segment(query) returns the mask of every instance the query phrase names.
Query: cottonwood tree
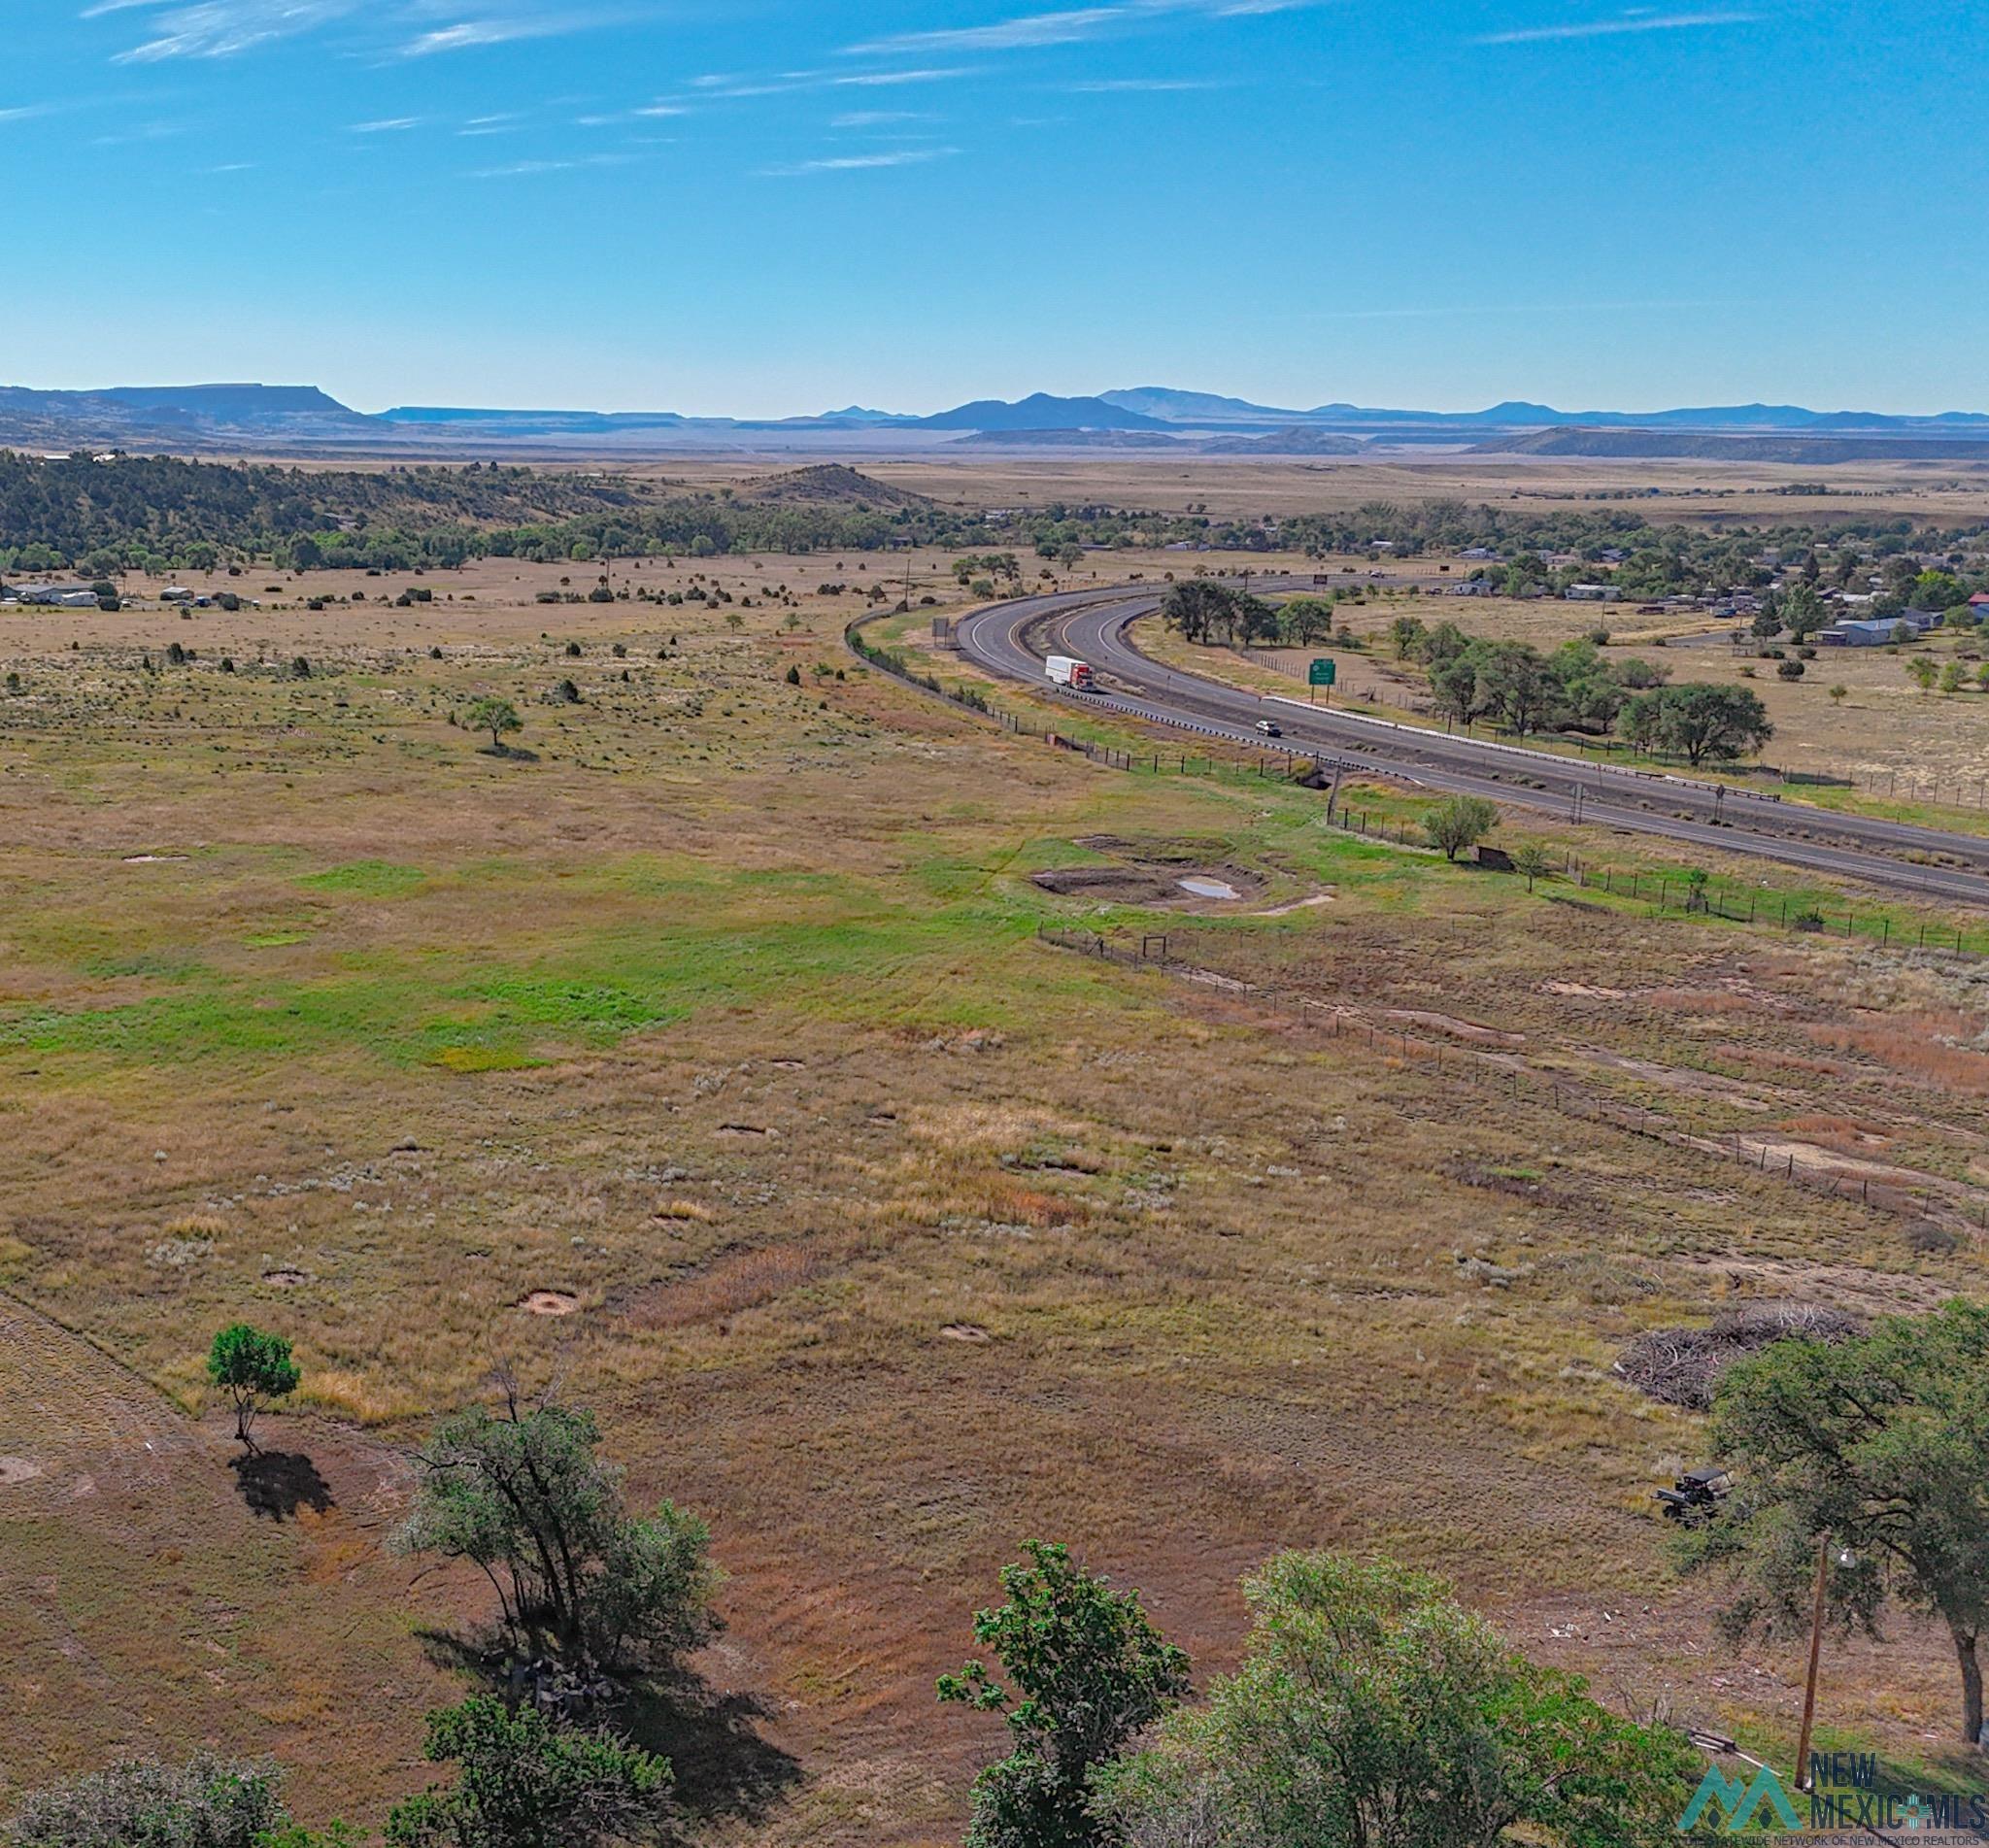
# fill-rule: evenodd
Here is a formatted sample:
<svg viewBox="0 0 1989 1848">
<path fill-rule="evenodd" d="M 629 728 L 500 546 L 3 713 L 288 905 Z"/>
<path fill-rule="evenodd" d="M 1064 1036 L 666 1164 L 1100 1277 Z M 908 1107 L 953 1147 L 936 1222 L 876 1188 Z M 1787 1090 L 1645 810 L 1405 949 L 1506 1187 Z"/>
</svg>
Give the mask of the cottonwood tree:
<svg viewBox="0 0 1989 1848">
<path fill-rule="evenodd" d="M 1237 596 L 1228 587 L 1206 579 L 1196 578 L 1176 583 L 1167 592 L 1163 604 L 1163 615 L 1168 625 L 1175 628 L 1191 643 L 1205 644 L 1221 636 L 1226 641 L 1233 632 L 1237 615 Z"/>
<path fill-rule="evenodd" d="M 1323 1554 L 1284 1554 L 1244 1586 L 1254 1619 L 1239 1672 L 1216 1683 L 1204 1704 L 1181 1709 L 1163 1724 L 1152 1748 L 1100 1772 L 1096 1806 L 1129 1848 L 1487 1848 L 1518 1837 L 1562 1848 L 1647 1848 L 1677 1837 L 1676 1823 L 1702 1767 L 1681 1737 L 1616 1718 L 1589 1697 L 1581 1679 L 1534 1665 L 1454 1601 L 1442 1581 L 1396 1565 Z"/>
<path fill-rule="evenodd" d="M 938 1681 L 939 1699 L 1004 1716 L 1011 1734 L 1012 1754 L 984 1770 L 975 1783 L 967 1848 L 1096 1848 L 1113 1837 L 1091 1805 L 1093 1774 L 1127 1749 L 1137 1733 L 1166 1713 L 1189 1690 L 1189 1660 L 1152 1626 L 1135 1592 L 1114 1592 L 1106 1580 L 1083 1570 L 1063 1545 L 1029 1540 L 1025 1561 L 1002 1567 L 999 1579 L 1008 1602 L 975 1613 L 974 1639 L 993 1651 L 1008 1687 L 978 1660 Z"/>
<path fill-rule="evenodd" d="M 301 1382 L 301 1371 L 292 1359 L 291 1343 L 285 1337 L 260 1331 L 247 1324 L 234 1324 L 216 1333 L 206 1365 L 210 1381 L 229 1394 L 236 1415 L 236 1437 L 253 1450 L 253 1426 L 264 1404 L 289 1395 Z"/>
<path fill-rule="evenodd" d="M 670 1762 L 600 1731 L 579 1730 L 551 1721 L 534 1707 L 513 1708 L 488 1695 L 428 1714 L 423 1755 L 430 1763 L 457 1764 L 456 1780 L 402 1801 L 390 1812 L 385 1831 L 388 1848 L 594 1848 L 601 1843 L 659 1841 L 669 1833 Z"/>
<path fill-rule="evenodd" d="M 1442 851 L 1448 860 L 1455 861 L 1460 853 L 1485 839 L 1497 826 L 1499 816 L 1496 805 L 1484 798 L 1454 795 L 1444 799 L 1424 818 L 1425 833 L 1431 845 Z"/>
<path fill-rule="evenodd" d="M 1695 768 L 1707 760 L 1727 761 L 1760 749 L 1773 736 L 1773 727 L 1758 695 L 1748 689 L 1702 683 L 1659 687 L 1627 700 L 1623 714 L 1625 733 L 1684 756 Z"/>
<path fill-rule="evenodd" d="M 1816 1549 L 1825 1544 L 1841 1555 L 1828 1572 L 1830 1610 L 1837 1624 L 1872 1634 L 1889 1600 L 1934 1616 L 1947 1628 L 1960 1670 L 1960 1733 L 1972 1746 L 1985 1746 L 1983 1672 L 1978 1648 L 1989 1618 L 1989 1309 L 1956 1299 L 1931 1316 L 1883 1318 L 1862 1338 L 1782 1340 L 1723 1375 L 1713 1404 L 1714 1447 L 1742 1484 L 1720 1520 L 1678 1539 L 1685 1565 L 1728 1573 L 1734 1594 L 1721 1616 L 1731 1634 L 1799 1629 L 1808 1621 Z"/>
<path fill-rule="evenodd" d="M 711 1635 L 719 1572 L 709 1558 L 709 1530 L 695 1515 L 664 1500 L 648 1518 L 630 1515 L 623 1497 L 621 1473 L 596 1456 L 600 1435 L 591 1413 L 549 1399 L 528 1405 L 508 1379 L 498 1407 L 475 1407 L 446 1421 L 417 1457 L 420 1479 L 415 1509 L 398 1536 L 402 1548 L 467 1560 L 482 1569 L 497 1593 L 504 1627 L 515 1647 L 533 1654 L 548 1648 L 577 1666 L 614 1674 L 659 1669 Z"/>
</svg>

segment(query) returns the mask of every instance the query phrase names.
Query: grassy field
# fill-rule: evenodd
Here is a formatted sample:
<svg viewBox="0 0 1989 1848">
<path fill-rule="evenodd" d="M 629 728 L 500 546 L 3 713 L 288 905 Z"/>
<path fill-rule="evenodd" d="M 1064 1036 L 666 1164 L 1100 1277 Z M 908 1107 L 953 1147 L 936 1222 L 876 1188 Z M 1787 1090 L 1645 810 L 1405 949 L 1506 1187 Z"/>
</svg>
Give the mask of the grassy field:
<svg viewBox="0 0 1989 1848">
<path fill-rule="evenodd" d="M 124 1747 L 216 1742 L 285 1759 L 303 1813 L 369 1821 L 420 1781 L 420 1714 L 452 1685 L 436 1631 L 481 1608 L 477 1588 L 389 1555 L 412 1442 L 505 1361 L 595 1405 L 635 1486 L 703 1511 L 730 1578 L 700 1693 L 665 1730 L 693 1805 L 739 1841 L 926 1844 L 957 1837 L 967 1781 L 1000 1729 L 931 1700 L 1002 1561 L 1027 1534 L 1061 1537 L 1134 1584 L 1206 1672 L 1230 1661 L 1242 1630 L 1236 1577 L 1282 1545 L 1381 1547 L 1446 1571 L 1534 1650 L 1595 1673 L 1603 1694 L 1787 1744 L 1801 1690 L 1797 1650 L 1728 1651 L 1665 1565 L 1649 1492 L 1702 1456 L 1695 1420 L 1638 1398 L 1609 1369 L 1632 1334 L 1749 1298 L 1800 1296 L 1871 1312 L 1982 1289 L 1979 1217 L 1989 1194 L 1989 964 L 1679 917 L 1563 881 L 1526 884 L 1326 826 L 1319 794 L 1250 777 L 1129 776 L 998 731 L 857 664 L 839 632 L 867 604 L 819 559 L 657 565 L 635 582 L 721 584 L 733 603 L 537 605 L 558 568 L 489 564 L 433 586 L 438 600 L 309 609 L 283 584 L 259 611 L 0 618 L 0 663 L 22 687 L 0 704 L 0 1646 L 23 1679 L 0 1760 L 0 1793 Z M 1832 1650 L 1828 1722 L 1905 1758 L 1939 1756 L 1952 1704 L 1946 1645 L 1905 1625 L 1883 1649 Z M 281 1466 L 241 1471 L 199 1374 L 212 1329 L 240 1315 L 293 1334 L 307 1378 L 299 1408 L 266 1429 Z M 1173 973 L 1087 958 L 1037 940 L 1040 926 L 1167 938 Z M 480 693 L 514 698 L 526 723 L 506 756 L 449 722 Z M 916 594 L 960 600 L 937 557 L 912 561 Z M 1197 869 L 1234 880 L 1235 901 L 1195 898 L 1178 882 Z M 1362 806 L 1412 823 L 1413 800 L 1375 790 Z"/>
</svg>

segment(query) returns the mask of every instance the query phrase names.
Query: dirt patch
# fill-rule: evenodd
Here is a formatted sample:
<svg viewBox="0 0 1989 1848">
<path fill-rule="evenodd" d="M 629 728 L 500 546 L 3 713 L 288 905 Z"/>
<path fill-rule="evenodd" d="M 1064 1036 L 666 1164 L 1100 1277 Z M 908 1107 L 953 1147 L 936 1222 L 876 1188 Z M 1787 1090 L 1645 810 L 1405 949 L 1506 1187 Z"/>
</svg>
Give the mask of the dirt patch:
<svg viewBox="0 0 1989 1848">
<path fill-rule="evenodd" d="M 958 1323 L 945 1326 L 940 1330 L 941 1337 L 960 1342 L 976 1345 L 985 1345 L 992 1339 L 988 1330 L 975 1325 Z"/>
<path fill-rule="evenodd" d="M 44 1473 L 43 1466 L 25 1458 L 0 1455 L 0 1489 L 33 1480 Z"/>
<path fill-rule="evenodd" d="M 554 1290 L 538 1290 L 530 1293 L 520 1302 L 519 1307 L 532 1315 L 544 1317 L 562 1317 L 575 1312 L 579 1306 L 578 1298 L 569 1293 Z"/>
<path fill-rule="evenodd" d="M 1133 865 L 1047 869 L 1031 875 L 1033 885 L 1056 895 L 1152 908 L 1173 908 L 1210 904 L 1231 904 L 1262 896 L 1265 884 L 1260 876 L 1228 865 L 1157 868 Z"/>
<path fill-rule="evenodd" d="M 1774 1298 L 1828 1299 L 1832 1304 L 1862 1316 L 1930 1312 L 1955 1294 L 1954 1288 L 1925 1277 L 1851 1264 L 1820 1264 L 1774 1259 L 1704 1256 L 1683 1260 L 1691 1273 L 1715 1274 L 1726 1287 L 1736 1292 L 1758 1292 Z"/>
<path fill-rule="evenodd" d="M 1934 1177 L 1915 1169 L 1846 1156 L 1805 1140 L 1769 1136 L 1755 1137 L 1742 1134 L 1737 1140 L 1741 1158 L 1765 1172 L 1813 1172 L 1859 1181 L 1915 1187 L 1927 1185 Z"/>
<path fill-rule="evenodd" d="M 311 1281 L 307 1272 L 290 1267 L 280 1267 L 263 1272 L 262 1281 L 274 1287 L 287 1290 L 299 1287 Z"/>
<path fill-rule="evenodd" d="M 1031 876 L 1037 888 L 1060 895 L 1152 907 L 1225 905 L 1263 898 L 1268 883 L 1258 871 L 1210 858 L 1209 843 L 1164 840 L 1142 843 L 1112 835 L 1096 834 L 1078 838 L 1072 844 L 1121 862 L 1115 865 L 1046 869 Z"/>
<path fill-rule="evenodd" d="M 1321 892 L 1250 914 L 1259 918 L 1277 918 L 1291 915 L 1299 911 L 1331 904 L 1334 901 L 1334 893 Z"/>
<path fill-rule="evenodd" d="M 1863 1324 L 1839 1310 L 1799 1301 L 1760 1302 L 1721 1314 L 1705 1327 L 1652 1329 L 1635 1338 L 1615 1362 L 1615 1372 L 1655 1400 L 1697 1410 L 1709 1409 L 1720 1377 L 1732 1364 L 1792 1335 L 1831 1340 L 1861 1332 Z"/>
<path fill-rule="evenodd" d="M 1541 984 L 1541 991 L 1572 998 L 1589 998 L 1618 1000 L 1628 998 L 1628 991 L 1597 985 L 1556 979 Z"/>
<path fill-rule="evenodd" d="M 1390 1010 L 1385 1018 L 1395 1022 L 1424 1026 L 1471 1044 L 1494 1045 L 1508 1049 L 1522 1048 L 1526 1043 L 1525 1035 L 1491 1028 L 1437 1013 L 1415 1010 Z"/>
<path fill-rule="evenodd" d="M 1772 1105 L 1734 1081 L 1721 1076 L 1633 1058 L 1596 1047 L 1585 1047 L 1580 1056 L 1594 1066 L 1647 1081 L 1680 1094 L 1718 1099 L 1738 1108 L 1755 1112 L 1770 1110 Z"/>
</svg>

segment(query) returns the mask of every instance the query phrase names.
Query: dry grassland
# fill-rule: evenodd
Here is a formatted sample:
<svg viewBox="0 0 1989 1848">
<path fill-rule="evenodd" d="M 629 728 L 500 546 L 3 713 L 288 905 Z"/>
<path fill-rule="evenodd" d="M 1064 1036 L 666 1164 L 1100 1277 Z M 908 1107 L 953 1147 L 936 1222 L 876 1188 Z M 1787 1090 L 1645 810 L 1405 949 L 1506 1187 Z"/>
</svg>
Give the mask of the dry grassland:
<svg viewBox="0 0 1989 1848">
<path fill-rule="evenodd" d="M 704 1705 L 668 1734 L 692 1799 L 741 1841 L 913 1845 L 954 1839 L 992 1728 L 930 1696 L 1018 1540 L 1053 1534 L 1134 1584 L 1207 1671 L 1240 1635 L 1236 1576 L 1281 1545 L 1382 1547 L 1445 1570 L 1537 1650 L 1599 1674 L 1603 1690 L 1786 1742 L 1802 1665 L 1791 1649 L 1728 1654 L 1664 1566 L 1649 1491 L 1702 1457 L 1695 1420 L 1634 1395 L 1609 1369 L 1634 1333 L 1752 1298 L 1801 1296 L 1870 1312 L 1983 1285 L 1970 1213 L 1989 1192 L 1989 991 L 1982 966 L 1650 918 L 1328 831 L 1317 795 L 1269 783 L 1123 776 L 994 730 L 858 667 L 839 643 L 853 597 L 757 607 L 537 606 L 494 564 L 449 581 L 454 603 L 254 612 L 5 618 L 0 654 L 24 687 L 0 712 L 0 1650 L 15 1676 L 0 1790 L 133 1746 L 216 1742 L 287 1760 L 304 1812 L 365 1819 L 419 1781 L 419 1713 L 450 1685 L 422 1636 L 477 1608 L 477 1592 L 385 1555 L 410 1444 L 503 1358 L 594 1404 L 636 1486 L 700 1508 L 730 1576 Z M 299 1462 L 279 1482 L 241 1484 L 201 1406 L 205 1342 L 238 1315 L 294 1334 L 307 1385 L 265 1441 Z M 1952 1700 L 1944 1648 L 1908 1627 L 1885 1648 L 1832 1656 L 1830 1725 L 1908 1758 L 1938 1753 Z M 1162 932 L 1202 967 L 1329 1003 L 1381 1037 L 1324 1034 L 1236 990 L 1091 960 L 1036 942 L 1038 924 Z M 1153 910 L 1049 893 L 1029 879 L 1047 867 L 1243 867 L 1247 898 Z M 1771 1145 L 1810 1167 L 1883 1167 L 1905 1209 L 1861 1211 L 1731 1159 Z M 519 755 L 495 757 L 447 720 L 485 691 L 520 704 Z M 1538 1084 L 1643 1109 L 1678 1135 L 1635 1136 L 1543 1101 Z M 662 566 L 743 587 L 830 580 L 821 559 Z"/>
</svg>

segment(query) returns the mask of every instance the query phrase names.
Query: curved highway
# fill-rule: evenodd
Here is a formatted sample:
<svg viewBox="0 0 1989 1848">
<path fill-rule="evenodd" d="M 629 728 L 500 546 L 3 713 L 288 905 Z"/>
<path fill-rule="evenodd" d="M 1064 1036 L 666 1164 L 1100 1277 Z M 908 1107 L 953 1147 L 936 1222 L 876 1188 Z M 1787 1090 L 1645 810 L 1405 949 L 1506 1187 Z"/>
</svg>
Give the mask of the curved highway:
<svg viewBox="0 0 1989 1848">
<path fill-rule="evenodd" d="M 1845 814 L 1693 779 L 1594 765 L 1522 748 L 1467 739 L 1274 696 L 1258 695 L 1158 663 L 1137 650 L 1129 633 L 1133 622 L 1159 611 L 1159 594 L 1130 587 L 1026 599 L 963 617 L 955 629 L 961 654 L 987 671 L 1086 706 L 1257 748 L 1281 750 L 1435 790 L 1543 810 L 1558 817 L 1770 860 L 1837 878 L 1859 880 L 1943 902 L 1989 906 L 1989 839 Z M 1077 695 L 1049 686 L 1042 661 L 1049 653 L 1064 653 L 1091 663 L 1098 690 Z M 1282 729 L 1274 747 L 1255 727 L 1266 718 Z"/>
</svg>

